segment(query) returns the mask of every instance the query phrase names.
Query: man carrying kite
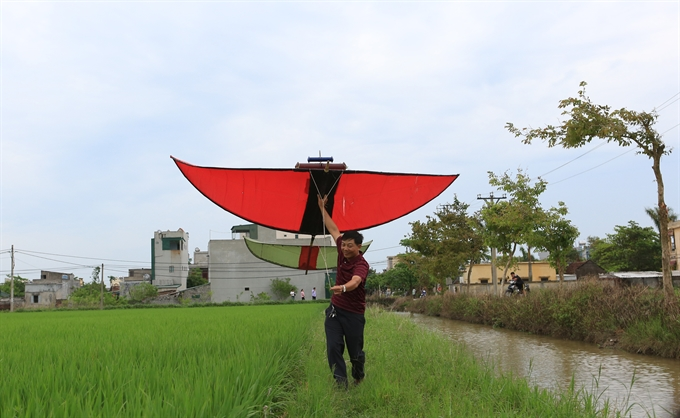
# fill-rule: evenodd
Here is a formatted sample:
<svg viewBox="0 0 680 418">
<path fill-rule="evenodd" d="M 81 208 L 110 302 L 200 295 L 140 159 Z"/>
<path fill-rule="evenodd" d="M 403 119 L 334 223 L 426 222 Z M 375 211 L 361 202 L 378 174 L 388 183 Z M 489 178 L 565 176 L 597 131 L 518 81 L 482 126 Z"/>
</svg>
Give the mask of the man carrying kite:
<svg viewBox="0 0 680 418">
<path fill-rule="evenodd" d="M 348 382 L 345 361 L 343 355 L 346 344 L 352 367 L 352 375 L 355 384 L 360 384 L 364 377 L 365 354 L 363 349 L 365 318 L 365 284 L 369 269 L 369 265 L 364 258 L 360 248 L 363 242 L 363 237 L 358 231 L 348 231 L 341 235 L 337 226 L 325 208 L 326 198 L 318 197 L 318 202 L 326 228 L 336 243 L 338 254 L 337 272 L 335 286 L 330 288 L 332 294 L 330 307 L 326 309 L 325 330 L 327 342 L 327 354 L 329 365 L 336 381 L 341 387 L 347 387 Z"/>
</svg>

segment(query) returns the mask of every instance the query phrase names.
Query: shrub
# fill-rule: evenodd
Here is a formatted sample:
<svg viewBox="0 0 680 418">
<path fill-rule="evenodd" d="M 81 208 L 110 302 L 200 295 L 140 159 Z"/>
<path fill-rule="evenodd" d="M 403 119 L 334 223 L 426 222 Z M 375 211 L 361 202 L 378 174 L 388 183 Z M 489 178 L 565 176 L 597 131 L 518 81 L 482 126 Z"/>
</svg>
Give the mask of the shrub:
<svg viewBox="0 0 680 418">
<path fill-rule="evenodd" d="M 129 297 L 131 301 L 136 302 L 142 302 L 149 299 L 156 297 L 158 294 L 158 289 L 150 283 L 140 283 L 130 289 Z"/>
<path fill-rule="evenodd" d="M 278 300 L 283 300 L 290 297 L 290 292 L 293 291 L 297 292 L 297 287 L 291 284 L 290 283 L 290 278 L 281 279 L 277 278 L 271 280 L 271 285 L 270 285 L 272 292 Z"/>
</svg>

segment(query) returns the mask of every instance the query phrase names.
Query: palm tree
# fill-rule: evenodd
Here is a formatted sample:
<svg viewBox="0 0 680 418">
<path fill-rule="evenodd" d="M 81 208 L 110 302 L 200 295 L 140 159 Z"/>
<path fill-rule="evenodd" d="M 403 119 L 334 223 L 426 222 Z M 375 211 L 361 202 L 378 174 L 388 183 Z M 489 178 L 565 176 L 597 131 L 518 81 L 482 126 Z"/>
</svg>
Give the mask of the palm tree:
<svg viewBox="0 0 680 418">
<path fill-rule="evenodd" d="M 645 211 L 654 223 L 661 236 L 660 225 L 659 214 L 659 210 L 658 205 L 652 208 L 646 206 Z M 668 222 L 674 222 L 678 220 L 678 214 L 675 213 L 672 208 L 668 207 Z"/>
</svg>

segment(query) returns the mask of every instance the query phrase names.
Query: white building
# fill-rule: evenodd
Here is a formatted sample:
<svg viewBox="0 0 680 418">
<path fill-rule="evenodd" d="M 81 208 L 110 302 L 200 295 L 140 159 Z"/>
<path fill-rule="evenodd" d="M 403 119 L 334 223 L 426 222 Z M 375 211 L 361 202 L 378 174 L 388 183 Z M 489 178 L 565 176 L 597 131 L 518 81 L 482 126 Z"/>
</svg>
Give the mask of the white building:
<svg viewBox="0 0 680 418">
<path fill-rule="evenodd" d="M 264 292 L 273 297 L 271 290 L 271 280 L 276 278 L 283 279 L 290 278 L 290 283 L 299 288 L 295 299 L 299 301 L 300 297 L 299 291 L 304 289 L 306 300 L 311 300 L 312 288 L 316 288 L 317 298 L 322 299 L 326 298 L 325 290 L 326 270 L 305 271 L 278 266 L 261 260 L 252 255 L 243 240 L 244 236 L 266 243 L 297 245 L 309 245 L 310 241 L 308 237 L 277 231 L 253 224 L 233 226 L 231 240 L 210 240 L 208 249 L 209 277 L 212 294 L 212 301 L 216 303 L 227 301 L 240 301 L 249 302 L 250 298 Z M 315 245 L 332 245 L 332 239 L 316 236 Z M 331 272 L 331 281 L 335 283 L 335 273 Z"/>
<path fill-rule="evenodd" d="M 25 307 L 51 307 L 60 306 L 63 302 L 67 300 L 73 291 L 81 287 L 81 281 L 75 277 L 73 273 L 65 273 L 45 271 L 41 271 L 41 279 L 31 281 L 25 284 Z"/>
<path fill-rule="evenodd" d="M 152 263 L 151 276 L 152 284 L 160 288 L 168 289 L 174 288 L 178 291 L 186 289 L 189 266 L 189 257 L 188 246 L 189 234 L 180 228 L 176 231 L 156 231 L 152 240 Z"/>
</svg>

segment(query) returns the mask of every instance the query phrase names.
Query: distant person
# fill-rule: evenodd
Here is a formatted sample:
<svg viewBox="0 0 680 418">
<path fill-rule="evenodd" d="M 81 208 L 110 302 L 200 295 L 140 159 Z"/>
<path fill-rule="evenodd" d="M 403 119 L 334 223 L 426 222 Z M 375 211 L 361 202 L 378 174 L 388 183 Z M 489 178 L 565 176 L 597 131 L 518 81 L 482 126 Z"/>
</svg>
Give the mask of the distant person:
<svg viewBox="0 0 680 418">
<path fill-rule="evenodd" d="M 300 292 L 301 300 L 305 301 L 303 300 L 305 300 L 305 296 L 304 289 L 301 289 L 301 294 Z"/>
<path fill-rule="evenodd" d="M 316 293 L 316 289 L 317 288 L 313 287 L 312 294 L 312 299 L 315 300 L 316 300 L 317 296 Z"/>
<path fill-rule="evenodd" d="M 421 298 L 426 297 L 427 294 L 426 289 L 424 286 L 423 288 L 420 296 Z"/>
<path fill-rule="evenodd" d="M 414 298 L 415 300 L 416 290 L 414 287 L 412 290 L 412 294 L 413 300 Z"/>
<path fill-rule="evenodd" d="M 524 287 L 525 289 L 524 282 L 520 276 L 516 275 L 515 272 L 511 272 L 511 279 L 517 287 L 520 293 L 520 294 L 524 294 Z"/>
<path fill-rule="evenodd" d="M 295 291 L 291 290 L 290 295 L 292 300 L 295 300 Z"/>
</svg>

